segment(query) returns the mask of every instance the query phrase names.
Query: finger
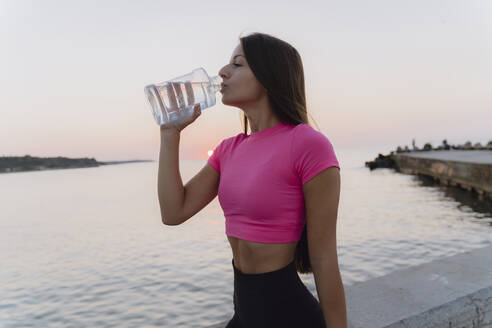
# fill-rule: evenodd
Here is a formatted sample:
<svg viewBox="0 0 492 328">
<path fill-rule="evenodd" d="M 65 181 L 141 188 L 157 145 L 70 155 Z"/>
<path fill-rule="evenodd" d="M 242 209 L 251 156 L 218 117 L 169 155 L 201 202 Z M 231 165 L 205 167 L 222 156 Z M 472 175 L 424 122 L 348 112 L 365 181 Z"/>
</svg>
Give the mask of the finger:
<svg viewBox="0 0 492 328">
<path fill-rule="evenodd" d="M 178 109 L 178 105 L 177 102 L 176 97 L 172 83 L 168 83 L 166 86 L 167 98 L 168 96 L 170 111 L 174 111 Z"/>
<path fill-rule="evenodd" d="M 176 82 L 172 83 L 173 86 L 175 91 L 177 103 L 178 108 L 183 109 L 181 108 L 185 108 L 185 103 L 184 96 L 182 91 L 181 86 L 182 83 L 178 82 Z"/>
<path fill-rule="evenodd" d="M 184 83 L 185 87 L 185 88 L 187 96 L 187 101 L 188 105 L 194 103 L 195 103 L 195 99 L 193 89 L 191 84 L 192 83 L 188 81 Z"/>
</svg>

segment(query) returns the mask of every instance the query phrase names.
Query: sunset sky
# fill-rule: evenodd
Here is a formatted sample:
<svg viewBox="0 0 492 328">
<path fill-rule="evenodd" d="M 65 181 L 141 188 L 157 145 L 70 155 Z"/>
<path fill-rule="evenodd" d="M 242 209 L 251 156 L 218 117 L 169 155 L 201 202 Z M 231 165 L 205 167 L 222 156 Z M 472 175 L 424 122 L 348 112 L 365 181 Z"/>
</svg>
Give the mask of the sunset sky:
<svg viewBox="0 0 492 328">
<path fill-rule="evenodd" d="M 410 145 L 413 137 L 420 147 L 427 141 L 437 145 L 445 138 L 451 143 L 492 141 L 492 0 L 337 1 L 90 1 L 48 1 L 0 0 L 0 37 L 2 44 L 0 55 L 0 156 L 44 156 L 93 157 L 99 160 L 157 159 L 159 150 L 159 129 L 152 116 L 143 92 L 144 85 L 165 81 L 203 66 L 211 76 L 228 62 L 240 36 L 253 32 L 269 33 L 288 42 L 296 48 L 302 57 L 305 74 L 308 110 L 322 133 L 330 139 L 336 149 L 370 148 L 385 151 L 400 145 Z M 222 105 L 219 92 L 216 106 L 204 110 L 201 116 L 181 133 L 180 159 L 203 159 L 223 139 L 241 132 L 240 109 Z"/>
</svg>

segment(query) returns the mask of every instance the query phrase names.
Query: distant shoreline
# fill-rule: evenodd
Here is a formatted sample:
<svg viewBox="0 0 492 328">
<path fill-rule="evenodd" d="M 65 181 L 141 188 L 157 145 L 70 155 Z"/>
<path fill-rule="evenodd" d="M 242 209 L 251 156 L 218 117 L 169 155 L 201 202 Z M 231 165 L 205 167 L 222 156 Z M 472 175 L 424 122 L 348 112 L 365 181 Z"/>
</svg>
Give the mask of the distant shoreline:
<svg viewBox="0 0 492 328">
<path fill-rule="evenodd" d="M 156 162 L 153 160 L 127 160 L 125 161 L 116 161 L 102 162 L 98 162 L 102 165 L 107 165 L 124 164 L 129 163 L 146 162 Z"/>
<path fill-rule="evenodd" d="M 32 171 L 37 171 L 59 169 L 77 168 L 96 167 L 104 165 L 110 165 L 145 162 L 155 162 L 152 160 L 136 160 L 114 161 L 99 162 L 94 158 L 77 158 L 55 157 L 48 157 L 44 158 L 40 157 L 33 157 L 29 155 L 19 157 L 0 157 L 0 173 L 8 173 Z"/>
</svg>

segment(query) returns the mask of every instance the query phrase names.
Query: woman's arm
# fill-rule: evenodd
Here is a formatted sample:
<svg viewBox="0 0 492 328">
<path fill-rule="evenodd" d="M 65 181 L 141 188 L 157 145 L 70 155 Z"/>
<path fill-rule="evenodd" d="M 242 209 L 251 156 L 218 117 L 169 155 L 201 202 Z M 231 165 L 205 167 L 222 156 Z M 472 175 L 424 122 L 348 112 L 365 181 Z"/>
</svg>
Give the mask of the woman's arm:
<svg viewBox="0 0 492 328">
<path fill-rule="evenodd" d="M 177 224 L 178 216 L 184 202 L 184 188 L 179 168 L 179 152 L 180 132 L 174 129 L 161 129 L 161 142 L 159 158 L 158 181 L 158 197 L 160 206 L 162 222 L 169 225 Z"/>
<path fill-rule="evenodd" d="M 201 115 L 200 104 L 195 104 L 193 115 L 189 116 L 178 122 L 168 122 L 160 127 L 160 141 L 161 141 L 159 158 L 158 179 L 158 196 L 161 213 L 162 222 L 167 225 L 173 225 L 180 224 L 180 217 L 185 199 L 185 188 L 183 185 L 179 167 L 179 152 L 180 132 L 187 126 L 196 120 Z"/>
<path fill-rule="evenodd" d="M 318 295 L 327 327 L 332 328 L 347 328 L 346 307 L 344 289 L 339 269 L 338 262 L 336 239 L 336 226 L 340 189 L 340 176 L 338 167 L 329 167 L 303 185 L 305 202 L 308 246 L 310 259 Z"/>
</svg>

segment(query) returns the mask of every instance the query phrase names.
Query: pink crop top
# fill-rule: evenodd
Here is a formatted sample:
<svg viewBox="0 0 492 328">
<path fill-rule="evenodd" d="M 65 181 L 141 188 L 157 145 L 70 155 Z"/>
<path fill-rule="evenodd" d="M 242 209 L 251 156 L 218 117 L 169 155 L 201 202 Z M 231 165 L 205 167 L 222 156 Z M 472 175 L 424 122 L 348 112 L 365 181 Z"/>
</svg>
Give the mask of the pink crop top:
<svg viewBox="0 0 492 328">
<path fill-rule="evenodd" d="M 304 201 L 302 186 L 313 177 L 325 169 L 332 166 L 340 167 L 330 141 L 321 133 L 306 124 L 293 125 L 286 123 L 280 123 L 272 127 L 249 135 L 241 133 L 233 137 L 224 139 L 215 149 L 207 162 L 220 173 L 218 196 L 225 218 L 226 235 L 260 243 L 287 243 L 299 240 L 305 224 Z"/>
</svg>

